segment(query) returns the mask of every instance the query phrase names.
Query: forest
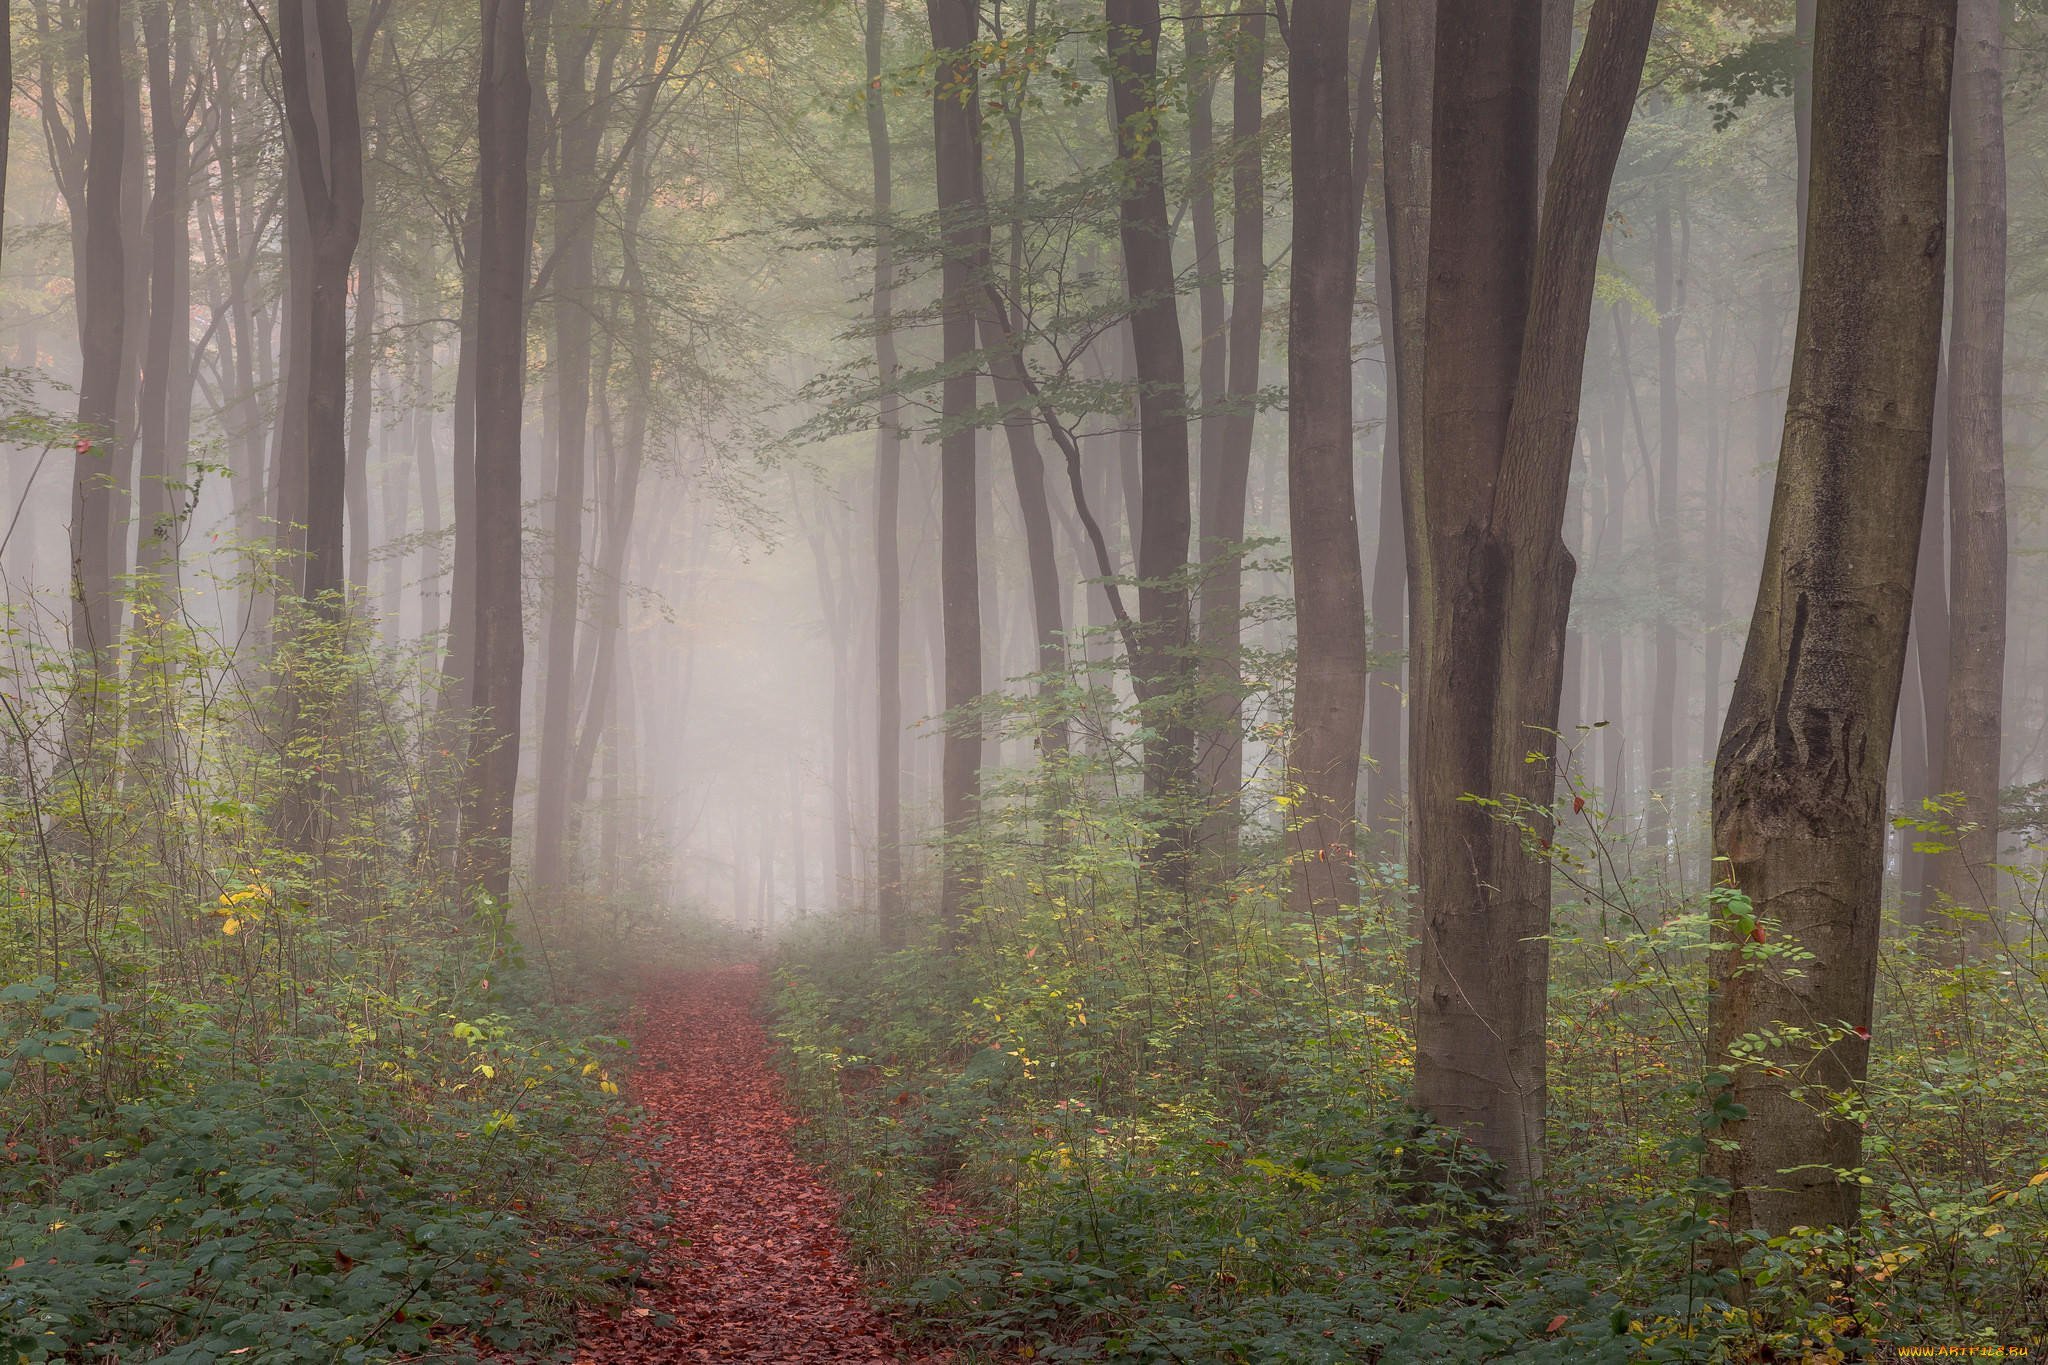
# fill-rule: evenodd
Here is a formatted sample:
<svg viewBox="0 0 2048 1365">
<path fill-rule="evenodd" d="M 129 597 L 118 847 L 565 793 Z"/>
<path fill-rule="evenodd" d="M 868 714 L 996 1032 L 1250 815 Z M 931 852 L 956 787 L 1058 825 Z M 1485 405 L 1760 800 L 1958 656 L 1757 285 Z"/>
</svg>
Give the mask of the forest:
<svg viewBox="0 0 2048 1365">
<path fill-rule="evenodd" d="M 2008 0 L 0 0 L 0 1352 L 30 1362 L 1146 1362 L 1790 1362 L 2048 1358 L 2048 575 L 2048 96 L 2048 5 Z"/>
</svg>

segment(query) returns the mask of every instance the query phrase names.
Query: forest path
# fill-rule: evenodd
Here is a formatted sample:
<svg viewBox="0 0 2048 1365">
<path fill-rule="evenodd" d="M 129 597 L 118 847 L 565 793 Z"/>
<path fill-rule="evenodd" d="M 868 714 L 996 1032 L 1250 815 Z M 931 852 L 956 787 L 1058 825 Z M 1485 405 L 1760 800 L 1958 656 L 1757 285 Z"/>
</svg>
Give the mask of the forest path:
<svg viewBox="0 0 2048 1365">
<path fill-rule="evenodd" d="M 759 967 L 744 965 L 708 970 L 653 969 L 641 981 L 631 1097 L 644 1111 L 627 1144 L 648 1164 L 635 1192 L 641 1243 L 649 1253 L 628 1307 L 617 1322 L 592 1313 L 582 1323 L 577 1365 L 619 1362 L 778 1362 L 787 1365 L 861 1365 L 947 1359 L 914 1356 L 867 1304 L 835 1219 L 840 1202 L 790 1145 L 794 1122 L 769 1063 L 769 1039 L 753 1012 L 764 986 Z M 657 1210 L 673 1221 L 657 1231 L 645 1225 Z"/>
</svg>

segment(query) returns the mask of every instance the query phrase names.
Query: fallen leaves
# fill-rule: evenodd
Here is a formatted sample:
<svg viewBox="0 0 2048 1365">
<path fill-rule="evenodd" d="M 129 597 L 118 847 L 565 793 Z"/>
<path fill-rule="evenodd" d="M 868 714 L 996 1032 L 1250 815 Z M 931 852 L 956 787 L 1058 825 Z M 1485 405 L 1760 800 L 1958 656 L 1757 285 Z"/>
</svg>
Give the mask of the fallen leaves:
<svg viewBox="0 0 2048 1365">
<path fill-rule="evenodd" d="M 745 966 L 712 971 L 649 973 L 640 994 L 632 1091 L 645 1115 L 624 1141 L 647 1167 L 637 1187 L 633 1235 L 648 1257 L 635 1276 L 632 1302 L 616 1320 L 590 1309 L 581 1322 L 578 1362 L 778 1362 L 784 1365 L 877 1365 L 915 1360 L 867 1303 L 837 1227 L 837 1199 L 795 1153 L 788 1136 L 794 1123 L 768 1064 L 767 1039 L 752 1012 L 762 986 L 757 968 Z"/>
</svg>

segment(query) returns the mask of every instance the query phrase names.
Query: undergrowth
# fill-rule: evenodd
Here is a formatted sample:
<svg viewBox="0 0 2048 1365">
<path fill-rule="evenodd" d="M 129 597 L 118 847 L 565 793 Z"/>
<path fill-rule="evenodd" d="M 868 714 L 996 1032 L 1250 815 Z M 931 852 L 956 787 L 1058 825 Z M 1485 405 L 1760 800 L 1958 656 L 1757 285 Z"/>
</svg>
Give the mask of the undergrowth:
<svg viewBox="0 0 2048 1365">
<path fill-rule="evenodd" d="M 1855 1360 L 1882 1343 L 2025 1344 L 2048 1317 L 2048 1048 L 2042 1047 L 2048 959 L 2037 931 L 1957 969 L 1903 941 L 1887 950 L 1873 1078 L 1848 1112 L 1869 1129 L 1862 1226 L 1769 1240 L 1717 1225 L 1721 1187 L 1700 1175 L 1700 1156 L 1740 1114 L 1717 1102 L 1701 1040 L 1713 902 L 1690 903 L 1665 877 L 1633 873 L 1622 829 L 1584 788 L 1559 820 L 1550 1035 L 1550 1147 L 1544 1184 L 1530 1205 L 1508 1206 L 1471 1150 L 1410 1112 L 1409 946 L 1399 866 L 1368 867 L 1360 906 L 1314 922 L 1289 914 L 1278 838 L 1248 828 L 1237 873 L 1184 896 L 1150 882 L 1140 848 L 1157 815 L 1136 792 L 1131 758 L 1099 739 L 996 800 L 969 848 L 984 872 L 977 907 L 955 934 L 889 954 L 844 931 L 817 931 L 786 946 L 774 1002 L 784 1065 L 816 1155 L 847 1193 L 846 1223 L 869 1276 L 907 1316 L 1008 1359 L 1162 1362 Z M 1713 1065 L 1769 1064 L 1769 1039 L 1752 1056 Z"/>
<path fill-rule="evenodd" d="M 460 725 L 439 706 L 430 665 L 377 644 L 367 625 L 340 612 L 286 614 L 273 660 L 256 669 L 182 615 L 152 617 L 141 597 L 136 630 L 123 660 L 81 660 L 43 643 L 49 623 L 18 612 L 0 642 L 6 707 L 0 800 L 0 1345 L 17 1361 L 352 1361 L 547 1356 L 566 1342 L 577 1302 L 612 1298 L 633 1253 L 613 1230 L 630 1174 L 605 1153 L 624 1115 L 613 1078 L 625 1046 L 566 955 L 530 965 L 500 906 L 460 896 L 445 832 Z"/>
</svg>

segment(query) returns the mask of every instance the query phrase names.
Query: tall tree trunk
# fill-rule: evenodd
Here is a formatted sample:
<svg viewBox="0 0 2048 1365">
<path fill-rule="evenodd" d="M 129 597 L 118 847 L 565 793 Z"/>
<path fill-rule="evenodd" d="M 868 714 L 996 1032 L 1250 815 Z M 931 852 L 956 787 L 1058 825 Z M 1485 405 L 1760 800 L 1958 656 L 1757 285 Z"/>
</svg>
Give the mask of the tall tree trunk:
<svg viewBox="0 0 2048 1365">
<path fill-rule="evenodd" d="M 565 844 L 568 827 L 577 624 L 579 620 L 587 442 L 591 395 L 592 305 L 595 271 L 592 228 L 586 224 L 556 242 L 554 372 L 559 383 L 552 558 L 552 610 L 548 620 L 534 844 L 534 878 L 541 895 L 559 894 L 565 887 Z M 587 7 L 579 3 L 566 10 L 556 28 L 557 118 L 560 140 L 556 225 L 583 219 L 585 203 L 593 196 L 603 110 L 591 99 L 586 74 L 594 40 Z"/>
<path fill-rule="evenodd" d="M 872 310 L 879 399 L 875 442 L 876 676 L 876 892 L 878 935 L 884 947 L 901 947 L 908 938 L 901 837 L 902 776 L 902 683 L 901 679 L 902 583 L 899 542 L 900 486 L 904 439 L 900 397 L 893 390 L 899 371 L 893 324 L 893 294 L 896 272 L 893 256 L 891 143 L 882 86 L 887 0 L 865 0 L 866 115 L 871 163 L 876 240 Z"/>
<path fill-rule="evenodd" d="M 1355 900 L 1355 813 L 1366 700 L 1367 637 L 1353 475 L 1351 326 L 1356 284 L 1359 225 L 1353 171 L 1347 0 L 1296 0 L 1289 46 L 1289 97 L 1294 206 L 1290 262 L 1288 484 L 1297 634 L 1292 746 L 1288 755 L 1289 831 L 1292 896 L 1299 912 L 1325 912 Z"/>
<path fill-rule="evenodd" d="M 1375 535 L 1369 610 L 1373 667 L 1367 678 L 1365 751 L 1369 759 L 1363 815 L 1373 851 L 1390 860 L 1399 855 L 1403 801 L 1404 774 L 1402 657 L 1406 641 L 1407 567 L 1399 452 L 1405 413 L 1396 377 L 1401 343 L 1392 272 L 1396 251 L 1387 209 L 1385 160 L 1388 134 L 1384 111 L 1375 111 L 1380 150 L 1379 176 L 1363 175 L 1361 189 L 1371 214 L 1374 244 L 1374 311 L 1379 321 L 1386 376 L 1385 418 L 1382 424 Z M 1364 67 L 1356 96 L 1363 106 L 1374 102 L 1373 69 Z M 1364 154 L 1364 147 L 1354 147 L 1354 159 Z"/>
<path fill-rule="evenodd" d="M 306 266 L 303 323 L 306 348 L 303 385 L 305 448 L 304 491 L 305 557 L 294 584 L 306 601 L 333 606 L 327 595 L 341 591 L 345 569 L 343 526 L 347 465 L 346 396 L 348 372 L 347 286 L 363 215 L 363 153 L 354 52 L 347 8 L 336 0 L 280 0 L 279 36 L 290 167 L 305 223 Z M 313 24 L 305 22 L 309 2 L 313 9 Z"/>
<path fill-rule="evenodd" d="M 1658 187 L 1655 206 L 1654 271 L 1655 305 L 1658 312 L 1658 459 L 1654 490 L 1655 562 L 1659 607 L 1653 633 L 1652 684 L 1650 694 L 1650 797 L 1646 804 L 1646 842 L 1655 872 L 1667 872 L 1672 858 L 1670 819 L 1675 800 L 1674 784 L 1679 718 L 1683 704 L 1680 680 L 1677 605 L 1682 544 L 1679 525 L 1680 417 L 1677 386 L 1678 330 L 1684 307 L 1683 286 L 1675 244 L 1668 168 Z"/>
<path fill-rule="evenodd" d="M 153 144 L 153 191 L 147 216 L 150 263 L 150 296 L 138 417 L 140 472 L 137 490 L 141 527 L 136 568 L 148 584 L 147 603 L 138 603 L 138 625 L 152 616 L 175 616 L 179 603 L 179 529 L 183 512 L 184 448 L 172 443 L 173 411 L 181 381 L 189 390 L 189 241 L 187 222 L 184 114 L 180 84 L 173 79 L 170 16 L 165 0 L 151 0 L 142 13 Z"/>
<path fill-rule="evenodd" d="M 1467 1136 L 1499 1163 L 1508 1188 L 1524 1194 L 1542 1174 L 1550 863 L 1528 850 L 1520 820 L 1547 839 L 1554 792 L 1554 737 L 1573 564 L 1562 538 L 1591 303 L 1609 183 L 1637 92 L 1655 0 L 1598 0 L 1567 98 L 1538 228 L 1535 119 L 1540 68 L 1539 14 L 1511 0 L 1443 0 L 1438 10 L 1432 200 L 1425 384 L 1427 526 L 1434 590 L 1426 680 L 1419 698 L 1415 821 L 1420 889 L 1421 987 L 1417 1019 L 1415 1098 L 1419 1109 Z M 1502 802 L 1515 822 L 1467 796 Z"/>
<path fill-rule="evenodd" d="M 1937 420 L 1931 442 L 1928 491 L 1924 501 L 1908 642 L 1917 709 L 1901 717 L 1900 725 L 1911 735 L 1903 756 L 1902 795 L 1907 815 L 1944 822 L 1926 812 L 1923 803 L 1946 793 L 1946 723 L 1951 662 L 1947 537 L 1949 424 Z M 1940 839 L 1908 839 L 1902 856 L 1901 879 L 1903 910 L 1908 923 L 1924 928 L 1934 923 L 1935 855 L 1913 852 L 1914 842 L 1938 844 Z M 1937 368 L 1936 413 L 1946 414 L 1946 364 Z"/>
<path fill-rule="evenodd" d="M 1428 516 L 1423 454 L 1427 426 L 1423 406 L 1435 68 L 1436 0 L 1379 0 L 1382 62 L 1382 130 L 1386 232 L 1388 358 L 1390 398 L 1398 423 L 1388 434 L 1400 490 L 1407 614 L 1406 692 L 1409 705 L 1408 771 L 1411 785 L 1422 761 L 1413 707 L 1426 682 L 1429 639 L 1425 625 L 1434 610 L 1432 568 L 1427 549 Z M 1416 805 L 1411 791 L 1406 806 L 1412 826 Z M 1411 833 L 1408 857 L 1411 867 L 1416 855 Z"/>
<path fill-rule="evenodd" d="M 1202 786 L 1213 802 L 1212 826 L 1203 832 L 1202 844 L 1230 863 L 1236 846 L 1244 772 L 1243 732 L 1240 716 L 1243 561 L 1234 548 L 1244 540 L 1255 396 L 1259 385 L 1265 287 L 1263 127 L 1266 15 L 1254 7 L 1241 13 L 1233 56 L 1231 151 L 1232 204 L 1231 287 L 1221 413 L 1204 416 L 1201 437 L 1201 556 L 1210 565 L 1201 593 L 1202 688 L 1208 728 L 1200 758 Z M 1205 323 L 1202 363 L 1206 398 L 1210 334 Z"/>
<path fill-rule="evenodd" d="M 125 328 L 124 304 L 125 248 L 119 212 L 127 125 L 117 0 L 86 0 L 84 16 L 90 107 L 82 202 L 84 225 L 84 279 L 79 282 L 80 377 L 77 418 L 83 431 L 74 463 L 71 521 L 72 647 L 95 678 L 107 668 L 116 639 L 110 558 L 111 493 L 107 476 L 125 436 L 114 426 Z M 91 680 L 87 680 L 87 720 L 96 713 Z"/>
<path fill-rule="evenodd" d="M 475 432 L 476 569 L 473 701 L 478 713 L 470 749 L 471 779 L 465 786 L 461 828 L 469 883 L 501 901 L 509 893 L 513 807 L 520 757 L 520 709 L 524 653 L 521 566 L 521 449 L 525 356 L 525 285 L 529 270 L 528 144 L 531 86 L 526 67 L 525 0 L 484 0 L 478 107 L 480 191 Z"/>
<path fill-rule="evenodd" d="M 1228 552 L 1233 541 L 1219 540 L 1215 502 L 1226 490 L 1211 485 L 1224 482 L 1229 419 L 1223 408 L 1228 385 L 1229 337 L 1215 186 L 1223 167 L 1215 151 L 1214 102 L 1216 83 L 1208 32 L 1199 0 L 1184 0 L 1181 17 L 1189 84 L 1187 138 L 1191 174 L 1189 198 L 1197 292 L 1199 421 L 1197 530 L 1201 573 L 1196 609 L 1203 721 L 1197 738 L 1196 773 L 1208 807 L 1197 841 L 1226 869 L 1236 861 L 1241 760 L 1231 763 L 1243 744 L 1237 692 L 1239 642 L 1237 611 L 1226 624 L 1211 597 L 1241 598 L 1241 572 Z M 1226 573 L 1235 581 L 1228 587 L 1218 581 Z"/>
<path fill-rule="evenodd" d="M 626 428 L 614 454 L 611 485 L 602 499 L 597 577 L 603 594 L 595 635 L 590 686 L 569 788 L 572 815 L 588 793 L 598 741 L 610 730 L 614 735 L 612 750 L 617 750 L 619 673 L 624 654 L 625 587 L 645 454 L 653 380 L 655 336 L 639 253 L 640 228 L 653 190 L 644 142 L 630 157 L 619 241 L 621 258 L 618 292 L 627 316 L 623 331 L 628 357 Z M 608 812 L 605 830 L 612 831 L 614 817 Z"/>
<path fill-rule="evenodd" d="M 2001 0 L 1960 0 L 1957 10 L 1953 129 L 1955 215 L 1953 310 L 1948 356 L 1950 560 L 1950 672 L 1946 698 L 1944 787 L 1962 796 L 1951 848 L 1936 864 L 1939 889 L 1955 904 L 1987 918 L 1970 921 L 1975 939 L 1986 940 L 1998 905 L 1999 790 L 2008 569 L 2003 397 L 2007 222 L 2003 104 L 2003 13 Z"/>
<path fill-rule="evenodd" d="M 448 648 L 443 663 L 442 708 L 451 715 L 467 711 L 473 702 L 477 654 L 476 632 L 479 545 L 477 503 L 478 475 L 477 378 L 480 338 L 478 322 L 481 290 L 478 274 L 482 200 L 474 197 L 466 209 L 459 256 L 462 273 L 461 300 L 459 304 L 456 363 L 451 412 L 452 559 L 450 576 Z"/>
<path fill-rule="evenodd" d="M 347 585 L 353 598 L 367 603 L 371 546 L 374 536 L 371 522 L 368 469 L 377 364 L 375 328 L 378 302 L 377 260 L 374 249 L 365 249 L 358 267 L 351 353 L 351 393 L 349 402 L 345 485 L 347 528 Z"/>
<path fill-rule="evenodd" d="M 982 344 L 991 351 L 990 377 L 1003 424 L 1025 545 L 1035 671 L 1043 678 L 1036 691 L 1046 718 L 1036 738 L 1042 755 L 1067 750 L 1067 724 L 1058 709 L 1065 668 L 1063 589 L 1056 558 L 1044 462 L 1026 389 L 1022 340 L 1025 232 L 1023 217 L 1029 188 L 1023 122 L 1023 91 L 1006 103 L 1006 120 L 1011 142 L 1011 195 L 1008 243 L 1008 299 L 989 297 L 981 319 Z M 1024 9 L 1025 36 L 1036 22 L 1035 0 Z"/>
<path fill-rule="evenodd" d="M 1145 745 L 1146 794 L 1166 804 L 1165 827 L 1149 849 L 1149 863 L 1169 886 L 1183 883 L 1193 831 L 1177 806 L 1189 797 L 1193 766 L 1191 620 L 1186 576 L 1191 520 L 1185 369 L 1165 189 L 1159 108 L 1154 100 L 1161 21 L 1158 0 L 1106 0 L 1111 88 L 1121 185 L 1119 228 L 1138 393 L 1142 495 L 1137 558 L 1139 621 L 1131 663 L 1133 682 L 1153 736 Z"/>
<path fill-rule="evenodd" d="M 415 397 L 411 415 L 411 437 L 420 493 L 422 543 L 420 551 L 420 636 L 431 643 L 442 629 L 441 600 L 445 568 L 441 543 L 442 515 L 438 459 L 434 441 L 434 411 L 432 400 L 436 382 L 435 347 L 431 336 L 423 328 L 415 344 L 413 389 Z M 424 293 L 415 300 L 416 323 L 429 315 L 428 297 Z M 426 657 L 432 663 L 433 652 Z"/>
<path fill-rule="evenodd" d="M 0 0 L 0 90 L 11 92 L 14 86 L 11 0 Z M 0 225 L 4 225 L 7 179 L 7 165 L 11 144 L 11 125 L 12 103 L 11 97 L 4 108 L 0 108 Z"/>
<path fill-rule="evenodd" d="M 927 0 L 933 45 L 945 57 L 934 97 L 938 206 L 945 223 L 945 254 L 942 270 L 942 343 L 945 362 L 953 368 L 942 382 L 940 458 L 941 552 L 944 700 L 947 713 L 942 760 L 942 822 L 950 843 L 943 853 L 941 910 L 949 925 L 959 921 L 976 876 L 973 860 L 963 844 L 978 814 L 982 724 L 964 711 L 982 692 L 981 629 L 976 531 L 975 374 L 962 363 L 974 349 L 986 239 L 986 220 L 976 221 L 982 204 L 977 74 L 968 49 L 977 38 L 977 9 L 972 0 Z"/>
<path fill-rule="evenodd" d="M 1931 438 L 1943 292 L 1949 90 L 1955 0 L 1819 0 L 1815 31 L 1812 183 L 1798 329 L 1768 545 L 1752 622 L 1717 756 L 1714 797 L 1716 848 L 1738 900 L 1718 916 L 1717 932 L 1733 949 L 1712 955 L 1709 1042 L 1715 1112 L 1744 1115 L 1706 1154 L 1705 1169 L 1730 1189 L 1726 1227 L 1783 1234 L 1795 1227 L 1853 1227 L 1860 1186 L 1835 1174 L 1861 1167 L 1862 1125 L 1824 1100 L 1823 1092 L 1855 1092 L 1867 1073 L 1883 882 L 1886 776 L 1906 640 Z M 1812 954 L 1808 970 L 1788 974 L 1751 957 L 1752 929 L 1780 947 Z M 1732 1057 L 1739 1040 L 1789 1023 L 1805 1031 L 1802 1040 Z"/>
</svg>

